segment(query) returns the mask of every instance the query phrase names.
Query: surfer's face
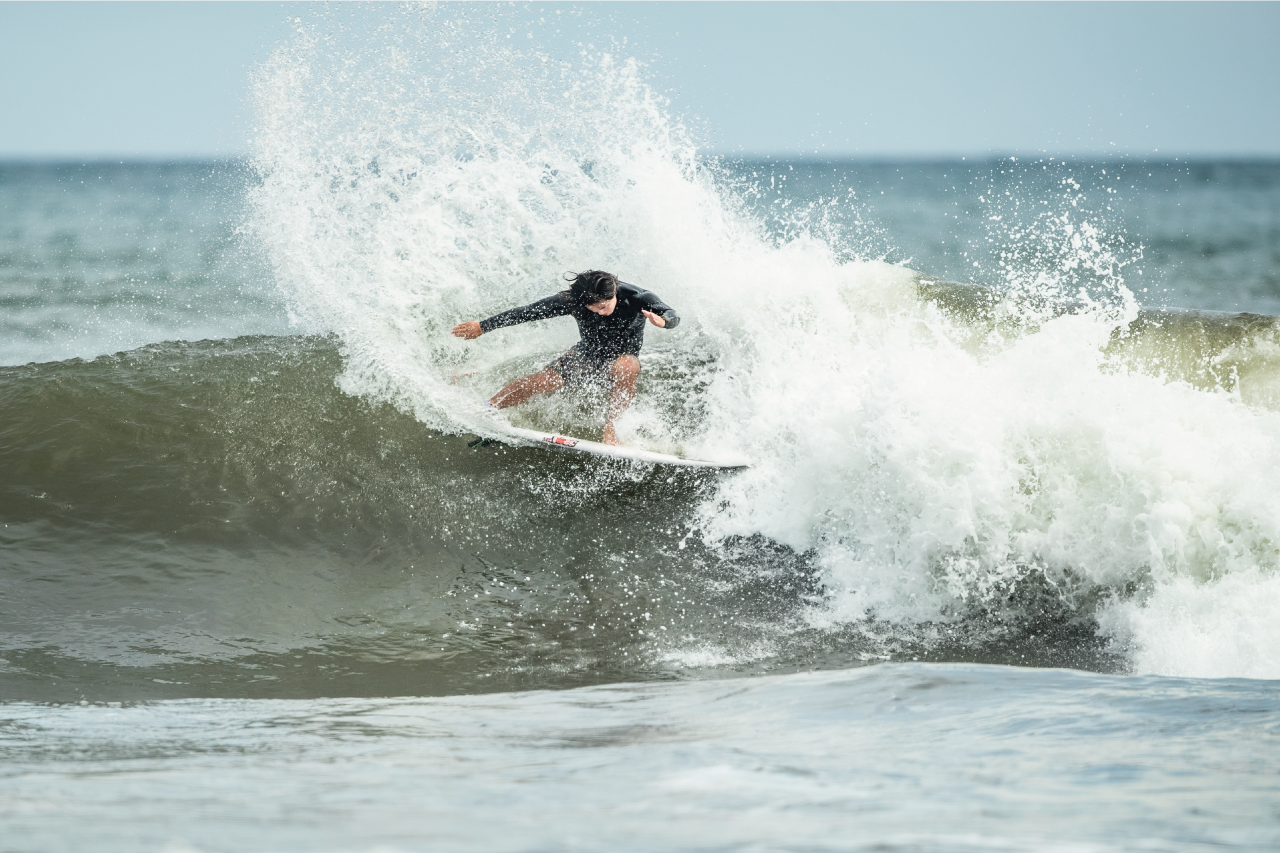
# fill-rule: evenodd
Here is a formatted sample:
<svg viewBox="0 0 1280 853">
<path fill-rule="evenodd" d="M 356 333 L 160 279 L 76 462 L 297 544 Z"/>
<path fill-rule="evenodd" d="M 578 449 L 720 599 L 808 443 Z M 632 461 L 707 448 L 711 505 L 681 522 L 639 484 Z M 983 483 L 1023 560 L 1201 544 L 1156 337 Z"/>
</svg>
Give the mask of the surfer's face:
<svg viewBox="0 0 1280 853">
<path fill-rule="evenodd" d="M 590 304 L 586 306 L 587 310 L 591 311 L 601 316 L 608 316 L 612 314 L 617 304 L 617 298 L 616 296 L 606 301 Z"/>
</svg>

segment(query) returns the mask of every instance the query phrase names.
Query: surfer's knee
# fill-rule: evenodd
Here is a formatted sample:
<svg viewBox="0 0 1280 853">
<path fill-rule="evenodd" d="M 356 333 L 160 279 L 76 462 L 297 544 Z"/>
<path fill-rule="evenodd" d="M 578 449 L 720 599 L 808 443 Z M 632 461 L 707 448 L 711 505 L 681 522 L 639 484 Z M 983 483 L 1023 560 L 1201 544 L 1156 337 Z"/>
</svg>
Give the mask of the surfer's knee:
<svg viewBox="0 0 1280 853">
<path fill-rule="evenodd" d="M 619 381 L 636 379 L 640 371 L 640 364 L 637 358 L 633 355 L 622 355 L 613 361 L 610 370 L 612 378 Z"/>
</svg>

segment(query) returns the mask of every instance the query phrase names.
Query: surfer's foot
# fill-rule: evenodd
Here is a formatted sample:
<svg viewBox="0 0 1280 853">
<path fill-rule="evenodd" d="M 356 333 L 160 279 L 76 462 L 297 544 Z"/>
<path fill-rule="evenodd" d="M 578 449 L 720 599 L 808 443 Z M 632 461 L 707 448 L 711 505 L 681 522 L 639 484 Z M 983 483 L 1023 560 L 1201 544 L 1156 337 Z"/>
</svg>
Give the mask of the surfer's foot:
<svg viewBox="0 0 1280 853">
<path fill-rule="evenodd" d="M 618 443 L 614 429 L 612 424 L 606 424 L 602 436 L 602 443 L 616 446 Z"/>
</svg>

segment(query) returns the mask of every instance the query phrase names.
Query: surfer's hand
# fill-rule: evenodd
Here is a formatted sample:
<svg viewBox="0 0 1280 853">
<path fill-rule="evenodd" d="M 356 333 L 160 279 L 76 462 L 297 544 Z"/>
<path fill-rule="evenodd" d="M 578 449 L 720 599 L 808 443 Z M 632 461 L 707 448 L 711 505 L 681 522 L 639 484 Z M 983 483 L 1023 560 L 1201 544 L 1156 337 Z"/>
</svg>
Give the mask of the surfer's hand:
<svg viewBox="0 0 1280 853">
<path fill-rule="evenodd" d="M 664 318 L 654 313 L 647 310 L 641 309 L 641 313 L 654 325 L 660 328 L 665 328 L 666 322 Z"/>
<path fill-rule="evenodd" d="M 467 340 L 471 340 L 479 337 L 482 333 L 481 324 L 477 321 L 466 321 L 455 326 L 451 331 L 452 335 Z"/>
</svg>

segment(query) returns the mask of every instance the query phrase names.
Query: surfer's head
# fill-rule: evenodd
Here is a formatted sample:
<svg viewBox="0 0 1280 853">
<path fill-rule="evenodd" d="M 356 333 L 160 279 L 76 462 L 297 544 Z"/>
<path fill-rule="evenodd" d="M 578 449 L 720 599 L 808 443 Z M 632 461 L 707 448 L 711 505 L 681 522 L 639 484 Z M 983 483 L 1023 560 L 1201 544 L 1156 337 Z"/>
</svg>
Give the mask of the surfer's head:
<svg viewBox="0 0 1280 853">
<path fill-rule="evenodd" d="M 597 270 L 592 270 L 575 274 L 569 273 L 564 277 L 572 283 L 566 293 L 574 304 L 605 315 L 610 314 L 617 294 L 618 280 L 616 276 L 608 272 Z M 607 303 L 609 310 L 601 310 Z"/>
</svg>

